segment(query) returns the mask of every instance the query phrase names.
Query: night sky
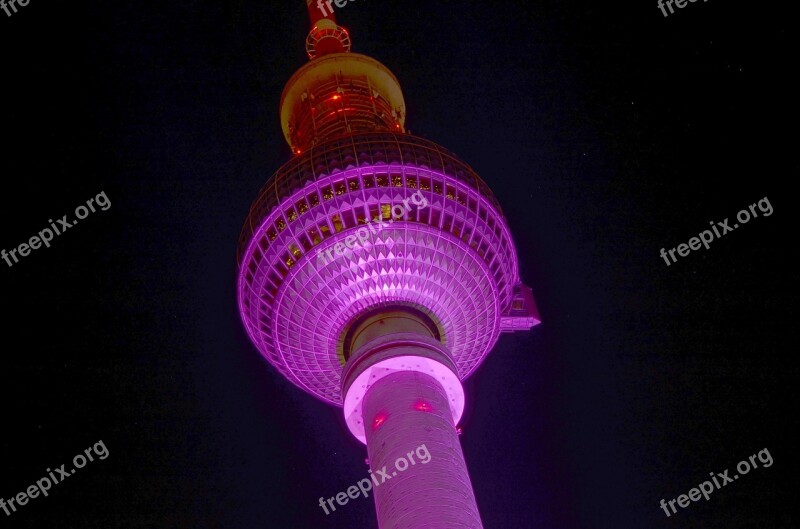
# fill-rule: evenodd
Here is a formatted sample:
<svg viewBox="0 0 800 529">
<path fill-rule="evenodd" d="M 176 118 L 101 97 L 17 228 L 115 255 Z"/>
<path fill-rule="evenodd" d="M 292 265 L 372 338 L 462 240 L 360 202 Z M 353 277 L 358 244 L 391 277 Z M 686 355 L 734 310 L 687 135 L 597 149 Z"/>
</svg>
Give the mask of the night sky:
<svg viewBox="0 0 800 529">
<path fill-rule="evenodd" d="M 797 194 L 798 148 L 797 19 L 784 2 L 697 1 L 665 18 L 653 0 L 646 2 L 451 2 L 355 0 L 339 11 L 339 22 L 351 30 L 353 50 L 376 58 L 392 70 L 404 88 L 410 130 L 455 152 L 480 174 L 499 198 L 518 246 L 521 279 L 532 287 L 544 323 L 529 333 L 503 335 L 488 359 L 466 383 L 467 403 L 461 439 L 485 529 L 796 528 L 798 420 Z M 10 251 L 102 191 L 111 202 L 11 267 L 0 260 L 0 433 L 0 498 L 8 500 L 101 439 L 111 455 L 96 460 L 8 516 L 0 509 L 0 527 L 239 529 L 377 528 L 372 500 L 353 500 L 327 517 L 317 503 L 366 477 L 365 448 L 348 433 L 339 409 L 322 403 L 285 381 L 252 347 L 239 320 L 235 292 L 237 239 L 246 215 L 261 186 L 290 156 L 276 115 L 282 86 L 303 63 L 308 21 L 304 2 L 247 0 L 150 2 L 32 0 L 10 17 L 0 10 L 2 142 L 0 146 L 0 249 Z M 667 518 L 660 505 L 766 448 L 775 460 Z M 669 265 L 659 256 L 719 222 L 767 197 L 774 214 L 758 217 Z"/>
</svg>

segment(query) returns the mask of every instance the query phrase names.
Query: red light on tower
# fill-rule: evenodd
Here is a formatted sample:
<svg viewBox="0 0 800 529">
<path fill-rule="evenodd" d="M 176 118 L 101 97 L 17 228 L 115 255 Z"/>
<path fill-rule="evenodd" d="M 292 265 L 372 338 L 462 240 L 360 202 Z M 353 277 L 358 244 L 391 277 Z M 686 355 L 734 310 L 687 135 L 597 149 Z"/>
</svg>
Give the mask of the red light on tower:
<svg viewBox="0 0 800 529">
<path fill-rule="evenodd" d="M 413 406 L 412 407 L 416 410 L 420 411 L 427 412 L 433 411 L 432 405 L 428 402 L 423 400 L 418 400 L 420 401 L 415 402 Z"/>
<path fill-rule="evenodd" d="M 373 431 L 378 429 L 387 419 L 388 415 L 384 413 L 377 414 L 373 421 L 372 426 Z"/>
</svg>

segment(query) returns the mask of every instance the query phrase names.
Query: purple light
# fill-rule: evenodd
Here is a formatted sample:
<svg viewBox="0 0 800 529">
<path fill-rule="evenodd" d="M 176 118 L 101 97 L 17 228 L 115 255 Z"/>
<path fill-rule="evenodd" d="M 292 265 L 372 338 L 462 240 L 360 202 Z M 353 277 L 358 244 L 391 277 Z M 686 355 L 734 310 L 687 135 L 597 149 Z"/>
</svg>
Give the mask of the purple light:
<svg viewBox="0 0 800 529">
<path fill-rule="evenodd" d="M 461 379 L 470 375 L 491 350 L 501 331 L 525 329 L 538 322 L 528 310 L 515 314 L 512 303 L 520 287 L 514 245 L 503 215 L 490 191 L 468 166 L 431 142 L 403 134 L 374 133 L 315 147 L 288 162 L 267 184 L 252 207 L 242 235 L 243 249 L 240 255 L 239 306 L 249 336 L 265 358 L 293 383 L 325 401 L 342 406 L 341 373 L 345 361 L 337 345 L 348 322 L 366 309 L 384 304 L 407 304 L 421 309 L 439 323 Z M 395 220 L 371 236 L 364 246 L 356 246 L 320 267 L 316 256 L 345 242 L 377 215 L 398 205 L 419 191 L 429 205 L 409 211 L 407 220 Z M 313 169 L 323 156 L 330 169 Z M 389 149 L 394 146 L 400 155 L 394 160 Z M 387 163 L 374 163 L 383 156 Z M 376 146 L 376 138 L 386 142 Z"/>
<path fill-rule="evenodd" d="M 404 133 L 405 103 L 397 78 L 376 60 L 350 52 L 349 33 L 331 20 L 320 18 L 308 1 L 312 27 L 306 42 L 311 62 L 296 72 L 286 84 L 280 103 L 281 127 L 294 155 L 263 187 L 251 208 L 239 239 L 238 308 L 249 336 L 262 355 L 290 381 L 320 399 L 342 407 L 347 426 L 355 437 L 366 444 L 370 462 L 377 474 L 402 461 L 416 453 L 421 460 L 412 471 L 373 490 L 380 527 L 425 528 L 435 526 L 482 528 L 456 426 L 466 406 L 462 381 L 480 365 L 503 332 L 527 330 L 540 322 L 530 289 L 520 282 L 515 246 L 500 206 L 490 189 L 470 167 L 438 144 Z"/>
<path fill-rule="evenodd" d="M 385 378 L 399 372 L 417 372 L 437 380 L 442 387 L 447 396 L 447 402 L 453 426 L 462 418 L 465 405 L 465 396 L 463 387 L 458 377 L 450 368 L 433 359 L 409 355 L 389 358 L 381 361 L 371 366 L 359 375 L 350 385 L 349 389 L 345 395 L 343 406 L 344 416 L 349 429 L 354 436 L 366 444 L 366 435 L 364 426 L 362 422 L 364 400 L 369 390 Z"/>
<path fill-rule="evenodd" d="M 374 431 L 378 429 L 388 418 L 388 415 L 385 413 L 378 413 L 380 414 L 376 415 L 372 423 L 372 430 Z"/>
<path fill-rule="evenodd" d="M 412 405 L 413 409 L 415 409 L 419 411 L 428 412 L 433 411 L 432 405 L 428 402 L 423 400 L 419 400 L 421 401 L 418 401 Z"/>
</svg>

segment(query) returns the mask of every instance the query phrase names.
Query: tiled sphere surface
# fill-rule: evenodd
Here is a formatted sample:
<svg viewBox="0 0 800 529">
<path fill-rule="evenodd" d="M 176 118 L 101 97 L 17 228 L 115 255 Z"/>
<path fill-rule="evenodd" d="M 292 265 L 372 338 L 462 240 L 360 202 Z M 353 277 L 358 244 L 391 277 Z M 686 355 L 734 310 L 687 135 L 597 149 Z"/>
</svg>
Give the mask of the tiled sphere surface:
<svg viewBox="0 0 800 529">
<path fill-rule="evenodd" d="M 381 305 L 408 304 L 426 312 L 438 323 L 462 379 L 470 374 L 490 351 L 500 333 L 500 317 L 510 305 L 514 286 L 520 281 L 512 238 L 498 204 L 488 187 L 469 166 L 433 142 L 402 133 L 376 132 L 347 136 L 318 145 L 288 162 L 267 182 L 251 208 L 240 239 L 238 288 L 240 309 L 249 336 L 264 357 L 292 382 L 323 400 L 341 405 L 341 376 L 344 360 L 338 347 L 344 328 L 361 312 Z M 337 246 L 343 253 L 323 262 L 319 255 Z"/>
</svg>

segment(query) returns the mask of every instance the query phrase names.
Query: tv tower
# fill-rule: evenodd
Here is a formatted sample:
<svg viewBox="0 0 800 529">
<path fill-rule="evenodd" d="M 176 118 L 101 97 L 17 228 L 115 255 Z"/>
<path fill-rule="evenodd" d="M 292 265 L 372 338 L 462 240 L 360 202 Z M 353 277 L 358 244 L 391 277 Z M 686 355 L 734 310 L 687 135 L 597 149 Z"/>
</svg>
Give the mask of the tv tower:
<svg viewBox="0 0 800 529">
<path fill-rule="evenodd" d="M 371 469 L 394 468 L 395 461 L 424 443 L 431 454 L 430 462 L 396 474 L 373 489 L 380 529 L 483 528 L 456 429 L 466 402 L 461 381 L 477 369 L 503 332 L 525 331 L 540 322 L 530 288 L 520 282 L 516 250 L 500 205 L 485 182 L 464 162 L 440 146 L 405 131 L 406 108 L 399 82 L 387 67 L 370 57 L 352 52 L 349 32 L 337 24 L 329 1 L 324 11 L 312 0 L 306 0 L 312 25 L 305 44 L 309 60 L 286 83 L 280 102 L 281 127 L 294 156 L 268 180 L 251 207 L 241 234 L 238 255 L 238 303 L 245 330 L 262 355 L 288 380 L 319 399 L 342 408 L 348 429 L 366 446 Z"/>
</svg>

